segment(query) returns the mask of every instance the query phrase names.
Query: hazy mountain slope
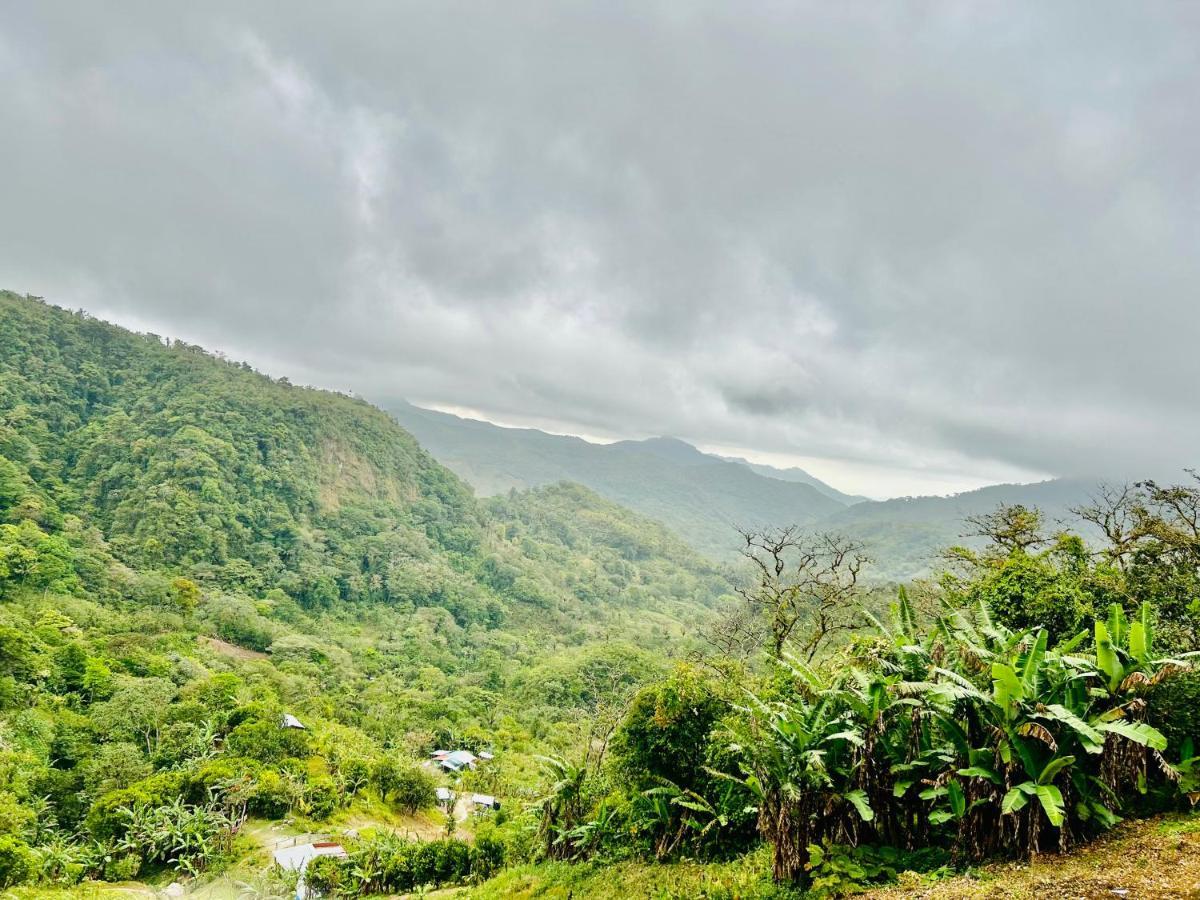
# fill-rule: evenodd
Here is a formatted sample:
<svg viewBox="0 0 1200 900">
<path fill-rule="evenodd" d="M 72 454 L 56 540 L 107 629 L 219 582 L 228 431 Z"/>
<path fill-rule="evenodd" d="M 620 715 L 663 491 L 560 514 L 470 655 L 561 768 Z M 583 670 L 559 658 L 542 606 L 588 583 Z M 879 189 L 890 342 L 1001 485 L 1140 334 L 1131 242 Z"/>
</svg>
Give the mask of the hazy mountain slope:
<svg viewBox="0 0 1200 900">
<path fill-rule="evenodd" d="M 557 547 L 561 529 L 542 516 L 547 532 L 507 536 L 505 510 L 487 510 L 458 477 L 434 460 L 392 417 L 360 400 L 277 381 L 179 342 L 169 343 L 9 293 L 0 293 L 0 521 L 27 519 L 52 532 L 66 527 L 91 529 L 118 560 L 135 570 L 181 572 L 208 586 L 259 596 L 276 587 L 306 608 L 324 608 L 350 601 L 446 608 L 459 623 L 494 627 L 513 618 L 544 628 L 591 619 L 597 600 L 629 601 L 624 588 L 639 585 L 642 600 L 663 593 L 678 603 L 677 583 L 691 584 L 690 602 L 708 604 L 722 589 L 704 580 L 712 566 L 674 541 L 667 561 L 645 547 L 667 546 L 660 527 L 610 503 L 603 514 L 626 531 L 620 547 L 608 547 L 598 535 L 574 541 L 573 556 L 547 552 L 542 540 Z M 578 593 L 558 566 L 571 573 L 598 565 L 602 584 Z M 575 493 L 579 516 L 592 515 L 600 499 Z M 628 558 L 628 535 L 656 535 Z M 638 569 L 654 562 L 655 577 Z"/>
<path fill-rule="evenodd" d="M 818 527 L 855 537 L 863 541 L 875 561 L 874 570 L 877 576 L 904 580 L 927 573 L 936 562 L 939 551 L 954 544 L 972 543 L 965 535 L 970 530 L 965 521 L 967 517 L 991 511 L 1002 505 L 1021 504 L 1040 509 L 1045 516 L 1048 530 L 1053 531 L 1059 524 L 1069 524 L 1078 530 L 1081 526 L 1069 509 L 1087 501 L 1097 484 L 1094 478 L 1072 478 L 1029 484 L 996 485 L 945 497 L 921 497 L 862 502 L 836 512 L 817 523 Z"/>
<path fill-rule="evenodd" d="M 864 496 L 847 494 L 827 484 L 799 467 L 791 467 L 783 469 L 763 464 L 754 463 L 739 457 L 720 457 L 728 461 L 742 464 L 759 474 L 763 476 L 780 480 L 810 485 L 827 496 L 838 501 L 844 505 L 851 505 L 868 500 Z"/>
<path fill-rule="evenodd" d="M 500 494 L 510 489 L 542 485 L 565 480 L 580 483 L 608 498 L 667 525 L 693 547 L 715 558 L 727 558 L 737 551 L 738 538 L 733 528 L 811 522 L 841 509 L 843 505 L 812 486 L 763 477 L 746 466 L 705 454 L 683 441 L 665 438 L 602 445 L 528 429 L 511 429 L 436 412 L 399 402 L 387 405 L 389 410 L 439 461 L 474 485 L 481 494 Z"/>
</svg>

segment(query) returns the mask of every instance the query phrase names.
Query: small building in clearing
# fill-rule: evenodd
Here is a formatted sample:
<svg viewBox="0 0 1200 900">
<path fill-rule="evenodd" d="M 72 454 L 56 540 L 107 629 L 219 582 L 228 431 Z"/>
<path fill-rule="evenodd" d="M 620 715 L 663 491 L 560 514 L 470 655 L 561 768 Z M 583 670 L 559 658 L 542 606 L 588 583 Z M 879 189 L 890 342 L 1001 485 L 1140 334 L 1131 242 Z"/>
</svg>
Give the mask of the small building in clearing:
<svg viewBox="0 0 1200 900">
<path fill-rule="evenodd" d="M 438 750 L 431 757 L 445 770 L 456 773 L 465 768 L 473 769 L 479 757 L 467 750 L 445 751 Z"/>
<path fill-rule="evenodd" d="M 471 798 L 473 805 L 478 809 L 482 809 L 499 810 L 501 805 L 495 796 L 474 793 Z"/>
</svg>

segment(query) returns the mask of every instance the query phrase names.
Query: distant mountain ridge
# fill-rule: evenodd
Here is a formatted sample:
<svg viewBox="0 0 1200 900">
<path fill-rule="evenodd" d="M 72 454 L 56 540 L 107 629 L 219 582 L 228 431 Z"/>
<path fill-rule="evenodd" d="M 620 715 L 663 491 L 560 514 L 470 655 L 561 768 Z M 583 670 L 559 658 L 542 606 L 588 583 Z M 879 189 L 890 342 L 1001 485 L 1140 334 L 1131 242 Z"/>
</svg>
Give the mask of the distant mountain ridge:
<svg viewBox="0 0 1200 900">
<path fill-rule="evenodd" d="M 848 506 L 870 500 L 865 496 L 847 494 L 822 481 L 801 468 L 793 467 L 782 469 L 768 465 L 751 462 L 743 458 L 721 456 L 724 460 L 741 464 L 761 475 L 779 480 L 811 485 L 824 494 Z"/>
<path fill-rule="evenodd" d="M 663 437 L 598 445 L 575 437 L 553 435 L 533 429 L 507 428 L 418 407 L 402 401 L 383 405 L 432 455 L 486 496 L 564 481 L 577 482 L 618 503 L 665 524 L 696 549 L 716 559 L 728 559 L 737 551 L 739 540 L 734 527 L 756 527 L 789 523 L 810 523 L 843 509 L 845 504 L 809 484 L 765 477 L 747 466 L 707 454 L 681 440 Z"/>
<path fill-rule="evenodd" d="M 1041 510 L 1048 534 L 1065 527 L 1089 535 L 1091 530 L 1071 511 L 1089 501 L 1101 479 L 1088 477 L 1056 479 L 1037 483 L 993 485 L 949 496 L 909 497 L 859 503 L 836 512 L 817 523 L 820 528 L 856 538 L 866 546 L 874 562 L 873 572 L 876 577 L 904 580 L 929 574 L 938 569 L 940 551 L 955 544 L 971 545 L 977 541 L 969 536 L 967 517 L 989 512 L 1000 506 L 1019 504 Z"/>
<path fill-rule="evenodd" d="M 965 518 L 1011 503 L 1037 507 L 1045 514 L 1049 531 L 1061 524 L 1080 527 L 1070 510 L 1088 501 L 1098 479 L 1066 478 L 1038 483 L 995 485 L 944 497 L 931 496 L 874 501 L 841 492 L 798 468 L 782 469 L 708 454 L 677 438 L 663 437 L 598 444 L 575 437 L 549 434 L 535 429 L 508 428 L 418 407 L 402 401 L 384 406 L 436 458 L 486 497 L 562 481 L 577 482 L 616 502 L 665 524 L 694 548 L 716 560 L 730 559 L 740 547 L 735 528 L 794 524 L 840 533 L 862 541 L 873 560 L 872 573 L 877 579 L 906 580 L 936 571 L 941 550 L 950 545 L 969 542 Z"/>
</svg>

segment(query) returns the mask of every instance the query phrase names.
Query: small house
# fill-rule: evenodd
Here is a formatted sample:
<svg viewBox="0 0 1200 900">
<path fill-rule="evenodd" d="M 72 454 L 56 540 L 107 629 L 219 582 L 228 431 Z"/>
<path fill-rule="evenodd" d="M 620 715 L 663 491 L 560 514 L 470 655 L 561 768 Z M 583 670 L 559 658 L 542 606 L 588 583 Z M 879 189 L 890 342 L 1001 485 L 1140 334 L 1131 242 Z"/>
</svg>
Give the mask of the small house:
<svg viewBox="0 0 1200 900">
<path fill-rule="evenodd" d="M 471 798 L 472 803 L 477 810 L 499 810 L 501 805 L 495 796 L 474 793 Z"/>
<path fill-rule="evenodd" d="M 289 714 L 284 714 L 282 718 L 281 725 L 282 728 L 302 730 L 306 730 L 305 726 L 293 715 Z"/>
<path fill-rule="evenodd" d="M 435 757 L 441 766 L 448 771 L 457 773 L 465 768 L 473 769 L 478 758 L 474 754 L 469 751 L 463 750 L 457 750 L 439 758 Z"/>
<path fill-rule="evenodd" d="M 453 800 L 454 796 L 452 791 L 445 787 L 437 787 L 435 791 L 436 800 L 438 804 L 445 805 L 450 804 Z"/>
</svg>

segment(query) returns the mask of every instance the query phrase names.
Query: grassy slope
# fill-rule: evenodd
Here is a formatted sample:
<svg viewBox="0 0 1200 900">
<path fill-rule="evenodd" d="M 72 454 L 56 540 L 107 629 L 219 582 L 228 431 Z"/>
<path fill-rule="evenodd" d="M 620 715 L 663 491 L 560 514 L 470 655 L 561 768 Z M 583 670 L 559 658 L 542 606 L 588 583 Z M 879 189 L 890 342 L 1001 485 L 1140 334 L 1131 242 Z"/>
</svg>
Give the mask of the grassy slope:
<svg viewBox="0 0 1200 900">
<path fill-rule="evenodd" d="M 1006 863 L 987 866 L 970 876 L 960 876 L 928 884 L 914 884 L 873 891 L 866 895 L 871 900 L 896 900 L 914 898 L 925 900 L 978 900 L 985 897 L 1000 900 L 1096 900 L 1126 896 L 1132 900 L 1200 897 L 1200 817 L 1194 814 L 1157 817 L 1123 824 L 1105 837 L 1065 857 L 1044 856 L 1029 864 Z"/>
<path fill-rule="evenodd" d="M 1200 897 L 1200 815 L 1173 815 L 1125 823 L 1104 838 L 1067 856 L 1044 856 L 1031 863 L 997 863 L 961 875 L 935 878 L 905 872 L 897 885 L 860 894 L 867 900 L 1064 900 L 1128 897 L 1132 900 Z M 443 892 L 447 896 L 484 900 L 507 898 L 545 898 L 549 900 L 631 900 L 635 898 L 755 898 L 804 896 L 774 887 L 769 881 L 769 855 L 763 850 L 733 863 L 707 866 L 688 863 L 653 865 L 628 862 L 609 866 L 557 864 L 516 867 L 479 887 Z"/>
</svg>

